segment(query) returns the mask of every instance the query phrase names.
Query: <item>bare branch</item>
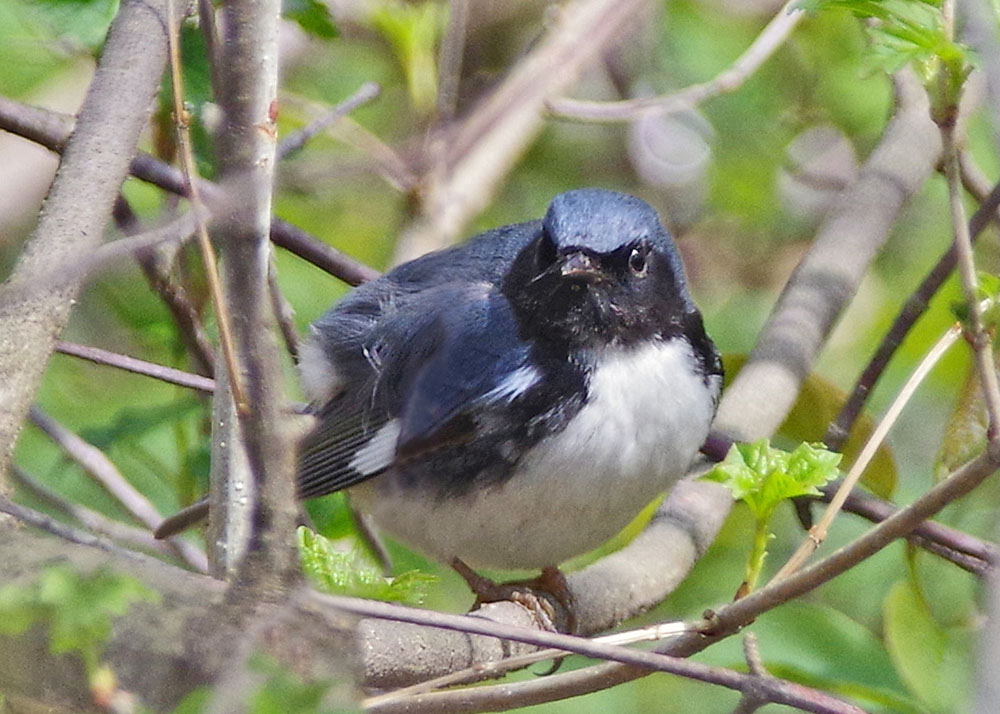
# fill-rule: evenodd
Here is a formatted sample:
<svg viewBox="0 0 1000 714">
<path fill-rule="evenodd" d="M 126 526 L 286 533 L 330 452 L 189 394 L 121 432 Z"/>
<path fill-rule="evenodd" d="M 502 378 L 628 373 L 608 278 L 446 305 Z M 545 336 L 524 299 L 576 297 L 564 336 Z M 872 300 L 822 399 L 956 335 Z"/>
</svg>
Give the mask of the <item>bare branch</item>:
<svg viewBox="0 0 1000 714">
<path fill-rule="evenodd" d="M 14 446 L 57 336 L 66 323 L 82 280 L 80 276 L 66 276 L 41 293 L 28 290 L 40 272 L 52 264 L 68 265 L 87 256 L 99 244 L 140 133 L 146 123 L 167 55 L 163 0 L 124 0 L 111 26 L 98 66 L 70 138 L 38 224 L 7 283 L 0 288 L 0 372 L 5 376 L 0 385 L 0 475 L 6 471 Z"/>
<path fill-rule="evenodd" d="M 559 16 L 546 36 L 529 55 L 522 59 L 507 79 L 480 103 L 471 115 L 429 142 L 429 156 L 439 158 L 431 166 L 421 194 L 423 201 L 420 218 L 401 235 L 396 247 L 395 262 L 402 262 L 447 245 L 457 239 L 467 223 L 488 204 L 503 177 L 508 173 L 542 128 L 545 100 L 570 86 L 586 64 L 597 58 L 608 45 L 623 41 L 625 34 L 649 0 L 575 0 L 559 7 Z"/>
<path fill-rule="evenodd" d="M 106 365 L 154 378 L 159 380 L 211 394 L 215 388 L 214 380 L 129 356 L 97 348 L 58 340 L 55 345 L 55 351 L 90 361 L 99 364 Z"/>
<path fill-rule="evenodd" d="M 12 466 L 11 475 L 14 482 L 32 496 L 74 520 L 90 531 L 125 544 L 131 548 L 141 548 L 145 550 L 155 551 L 165 556 L 176 555 L 168 543 L 155 539 L 148 529 L 135 528 L 111 519 L 96 511 L 68 501 L 32 477 L 20 467 Z"/>
<path fill-rule="evenodd" d="M 215 251 L 208 234 L 208 216 L 199 190 L 199 178 L 188 123 L 188 114 L 184 106 L 182 73 L 179 43 L 181 18 L 176 17 L 176 0 L 167 0 L 169 61 L 175 122 L 184 180 L 197 224 L 198 243 L 206 280 L 217 322 L 221 351 L 227 364 L 226 372 L 237 408 L 240 412 L 247 408 L 247 399 L 243 383 L 243 376 L 237 364 L 228 306 L 224 303 Z"/>
<path fill-rule="evenodd" d="M 337 122 L 345 116 L 360 106 L 375 99 L 381 91 L 380 86 L 374 82 L 366 82 L 351 96 L 338 104 L 322 116 L 311 122 L 305 127 L 289 135 L 278 144 L 276 155 L 277 159 L 281 160 L 290 156 L 303 148 L 307 142 Z"/>
<path fill-rule="evenodd" d="M 30 420 L 51 439 L 97 483 L 103 488 L 135 518 L 152 531 L 163 519 L 146 497 L 135 489 L 101 450 L 87 442 L 34 406 L 30 411 Z M 204 553 L 194 545 L 179 538 L 169 540 L 171 547 L 190 565 L 201 572 L 207 572 L 207 561 Z"/>
<path fill-rule="evenodd" d="M 272 598 L 299 575 L 297 554 L 292 541 L 297 513 L 294 480 L 294 449 L 283 408 L 286 403 L 282 371 L 268 295 L 268 270 L 270 250 L 271 198 L 276 139 L 279 0 L 237 0 L 221 6 L 224 41 L 220 46 L 219 83 L 214 89 L 225 119 L 216 141 L 223 176 L 230 181 L 240 181 L 243 206 L 220 223 L 218 235 L 224 252 L 225 299 L 232 310 L 234 339 L 248 400 L 246 411 L 238 410 L 240 442 L 227 445 L 245 452 L 252 481 L 247 492 L 221 472 L 214 469 L 210 532 L 217 534 L 230 523 L 241 518 L 241 503 L 249 499 L 250 533 L 248 543 L 227 539 L 227 571 L 237 577 L 233 582 L 253 598 Z M 229 396 L 216 390 L 217 403 Z"/>
<path fill-rule="evenodd" d="M 203 375 L 211 375 L 214 371 L 214 359 L 211 345 L 197 310 L 191 301 L 185 289 L 171 277 L 169 268 L 165 264 L 165 254 L 176 256 L 177 250 L 152 249 L 135 251 L 134 256 L 152 289 L 157 293 L 171 314 L 196 369 Z M 125 198 L 121 194 L 115 204 L 113 215 L 117 226 L 125 235 L 133 235 L 139 231 L 140 221 Z"/>
<path fill-rule="evenodd" d="M 610 102 L 601 102 L 577 100 L 564 97 L 548 101 L 547 106 L 554 118 L 576 121 L 593 122 L 631 122 L 646 113 L 658 113 L 663 114 L 693 108 L 706 100 L 734 91 L 741 87 L 766 60 L 781 46 L 806 12 L 797 6 L 800 0 L 788 0 L 743 54 L 729 67 L 711 80 L 667 95 Z"/>
<path fill-rule="evenodd" d="M 271 238 L 274 243 L 353 286 L 378 276 L 378 272 L 340 252 L 304 230 L 277 218 L 273 218 L 271 224 Z M 54 151 L 59 151 L 72 130 L 72 118 L 0 97 L 0 128 L 32 140 Z M 133 176 L 178 195 L 187 196 L 188 192 L 182 171 L 141 151 L 131 161 L 129 170 Z M 205 195 L 223 204 L 222 187 L 202 179 L 199 183 Z"/>
</svg>

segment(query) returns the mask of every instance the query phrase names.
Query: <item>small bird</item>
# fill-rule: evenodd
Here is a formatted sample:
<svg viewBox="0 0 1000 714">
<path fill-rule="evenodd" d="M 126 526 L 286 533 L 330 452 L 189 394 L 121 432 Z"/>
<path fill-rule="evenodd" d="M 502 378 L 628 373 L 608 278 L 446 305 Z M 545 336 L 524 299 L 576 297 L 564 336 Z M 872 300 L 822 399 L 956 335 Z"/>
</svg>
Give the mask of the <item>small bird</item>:
<svg viewBox="0 0 1000 714">
<path fill-rule="evenodd" d="M 314 406 L 315 426 L 299 446 L 298 493 L 308 499 L 350 487 L 354 503 L 384 530 L 429 556 L 478 568 L 527 569 L 550 568 L 604 543 L 684 474 L 708 434 L 721 390 L 722 370 L 719 355 L 690 296 L 678 251 L 654 209 L 638 198 L 607 190 L 580 188 L 554 197 L 543 219 L 492 229 L 464 244 L 417 258 L 354 290 L 314 323 L 300 350 L 301 381 Z"/>
</svg>

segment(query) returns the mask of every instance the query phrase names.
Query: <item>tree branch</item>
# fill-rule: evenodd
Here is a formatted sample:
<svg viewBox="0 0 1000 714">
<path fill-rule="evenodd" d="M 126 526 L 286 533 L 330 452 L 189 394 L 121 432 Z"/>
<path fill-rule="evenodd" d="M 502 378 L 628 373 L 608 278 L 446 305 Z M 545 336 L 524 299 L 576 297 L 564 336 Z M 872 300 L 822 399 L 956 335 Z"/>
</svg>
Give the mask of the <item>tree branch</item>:
<svg viewBox="0 0 1000 714">
<path fill-rule="evenodd" d="M 277 245 L 352 285 L 368 281 L 379 275 L 378 271 L 346 255 L 307 232 L 279 218 L 271 218 L 271 240 Z M 59 152 L 72 130 L 73 120 L 57 113 L 23 104 L 0 96 L 0 128 L 38 143 L 55 152 Z M 188 190 L 181 170 L 141 151 L 130 162 L 129 171 L 135 177 L 178 195 L 187 196 Z M 199 184 L 204 194 L 222 204 L 222 187 L 201 178 Z"/>
<path fill-rule="evenodd" d="M 0 372 L 5 376 L 0 385 L 0 479 L 6 470 L 18 435 L 59 332 L 66 323 L 83 277 L 76 275 L 63 275 L 43 292 L 26 290 L 49 265 L 72 265 L 95 249 L 99 244 L 139 136 L 145 126 L 166 58 L 166 30 L 163 0 L 124 0 L 111 26 L 97 69 L 69 140 L 37 226 L 7 283 L 0 288 Z"/>
<path fill-rule="evenodd" d="M 805 11 L 797 7 L 799 0 L 790 0 L 782 6 L 749 47 L 732 65 L 708 82 L 692 85 L 684 89 L 666 95 L 609 102 L 584 101 L 563 97 L 547 101 L 547 107 L 555 118 L 573 121 L 594 122 L 627 122 L 632 121 L 647 113 L 664 114 L 692 108 L 708 99 L 734 91 L 741 87 L 753 74 L 784 42 L 805 15 Z"/>
<path fill-rule="evenodd" d="M 295 467 L 291 430 L 285 425 L 283 378 L 268 290 L 272 181 L 275 161 L 279 0 L 235 0 L 221 7 L 225 37 L 220 49 L 219 85 L 214 89 L 224 117 L 217 144 L 224 183 L 234 190 L 238 184 L 242 207 L 221 221 L 217 235 L 222 246 L 226 301 L 231 308 L 241 381 L 247 388 L 247 410 L 238 410 L 240 446 L 246 452 L 253 483 L 213 482 L 211 529 L 215 534 L 240 512 L 230 513 L 230 504 L 250 499 L 250 532 L 248 544 L 226 539 L 229 569 L 235 566 L 236 583 L 253 597 L 274 597 L 299 574 L 297 554 L 292 541 L 297 513 L 293 474 Z M 231 396 L 216 388 L 216 399 L 228 400 Z M 230 450 L 238 444 L 227 439 Z"/>
</svg>

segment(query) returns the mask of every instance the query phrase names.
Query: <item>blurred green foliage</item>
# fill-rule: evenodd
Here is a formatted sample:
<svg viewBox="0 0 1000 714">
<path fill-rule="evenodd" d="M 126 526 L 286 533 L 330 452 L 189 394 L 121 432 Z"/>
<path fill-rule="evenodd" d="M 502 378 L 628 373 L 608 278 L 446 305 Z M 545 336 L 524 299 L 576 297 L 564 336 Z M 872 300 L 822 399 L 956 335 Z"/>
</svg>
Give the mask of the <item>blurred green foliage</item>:
<svg viewBox="0 0 1000 714">
<path fill-rule="evenodd" d="M 48 627 L 51 653 L 76 653 L 81 657 L 91 678 L 98 676 L 101 652 L 111 633 L 112 617 L 122 615 L 136 601 L 158 601 L 158 594 L 130 576 L 103 570 L 82 577 L 67 565 L 53 565 L 40 573 L 35 582 L 7 584 L 0 589 L 0 633 L 17 635 L 38 623 Z"/>
<path fill-rule="evenodd" d="M 827 208 L 805 208 L 788 146 L 812 127 L 831 127 L 862 160 L 875 145 L 892 109 L 891 86 L 871 49 L 872 36 L 851 12 L 861 5 L 894 8 L 915 3 L 817 2 L 786 44 L 740 89 L 698 108 L 710 128 L 705 201 L 677 235 L 695 294 L 714 339 L 726 353 L 749 352 L 771 306 Z M 413 200 L 383 178 L 357 132 L 370 131 L 408 161 L 418 154 L 433 120 L 437 54 L 447 18 L 445 3 L 377 0 L 334 19 L 317 0 L 287 1 L 279 135 L 295 131 L 369 81 L 381 83 L 381 96 L 279 167 L 275 213 L 379 269 L 388 265 L 396 237 L 412 216 Z M 872 712 L 958 712 L 968 709 L 967 666 L 975 651 L 973 628 L 979 617 L 976 578 L 925 554 L 910 555 L 897 543 L 818 591 L 761 617 L 747 629 L 758 634 L 765 663 L 774 673 L 849 697 Z M 196 498 L 206 488 L 209 430 L 207 401 L 178 388 L 57 354 L 50 365 L 38 400 L 49 413 L 106 451 L 123 473 L 165 513 Z M 611 58 L 613 72 L 593 67 L 577 90 L 581 96 L 615 97 L 617 91 L 668 91 L 712 78 L 746 48 L 781 3 L 675 0 L 657 6 L 621 56 Z M 830 409 L 854 380 L 908 293 L 950 242 L 943 184 L 933 178 L 908 208 L 815 368 L 822 385 L 801 413 L 800 426 Z M 111 0 L 0 1 L 0 94 L 49 107 L 77 103 L 115 5 Z M 549 123 L 468 232 L 540 216 L 554 193 L 582 185 L 607 186 L 641 195 L 670 217 L 667 191 L 641 180 L 628 157 L 627 127 Z M 169 313 L 135 267 L 125 261 L 101 273 L 81 297 L 64 337 L 184 369 L 191 367 Z M 904 504 L 927 488 L 950 414 L 968 371 L 967 351 L 955 348 L 937 368 L 890 436 L 896 466 L 888 492 Z M 547 21 L 539 2 L 472 3 L 459 100 L 459 117 L 535 45 Z M 638 620 L 685 618 L 732 598 L 753 540 L 753 518 L 739 505 L 708 552 L 670 600 Z M 538 708 L 545 712 L 716 712 L 732 710 L 739 695 L 691 682 L 652 676 L 606 692 Z M 27 428 L 18 445 L 17 463 L 68 498 L 122 519 L 129 516 L 37 431 Z M 189 23 L 183 33 L 185 87 L 201 172 L 213 176 L 210 71 L 200 30 Z M 954 319 L 949 305 L 961 295 L 952 279 L 911 333 L 873 395 L 872 411 L 879 414 L 927 348 Z M 279 280 L 301 330 L 347 290 L 345 286 L 294 256 L 277 252 Z M 398 544 L 389 543 L 398 571 L 436 572 L 441 580 L 427 592 L 428 607 L 463 610 L 472 599 L 457 576 Z M 37 212 L 42 190 L 8 186 L 20 211 L 0 215 L 0 272 L 12 264 Z M 941 515 L 944 522 L 981 536 L 993 536 L 999 492 L 991 483 Z M 990 116 L 979 110 L 968 119 L 968 152 L 992 176 L 999 164 Z M 308 506 L 325 535 L 355 542 L 342 496 Z M 804 536 L 789 511 L 778 508 L 772 522 L 771 563 L 781 563 Z M 130 178 L 123 192 L 142 219 L 154 221 L 176 201 Z M 143 149 L 169 160 L 173 150 L 172 108 L 163 94 Z M 702 661 L 742 668 L 739 638 L 731 638 L 698 656 Z M 828 548 L 844 544 L 868 526 L 845 514 L 835 523 Z M 996 234 L 990 231 L 979 249 L 985 268 L 995 271 Z M 197 269 L 186 278 L 196 305 L 204 305 Z M 294 695 L 302 711 L 314 711 L 316 691 Z M 895 36 L 923 48 L 930 36 Z M 629 86 L 615 86 L 615 74 L 628 76 Z M 288 361 L 290 391 L 298 390 Z"/>
</svg>

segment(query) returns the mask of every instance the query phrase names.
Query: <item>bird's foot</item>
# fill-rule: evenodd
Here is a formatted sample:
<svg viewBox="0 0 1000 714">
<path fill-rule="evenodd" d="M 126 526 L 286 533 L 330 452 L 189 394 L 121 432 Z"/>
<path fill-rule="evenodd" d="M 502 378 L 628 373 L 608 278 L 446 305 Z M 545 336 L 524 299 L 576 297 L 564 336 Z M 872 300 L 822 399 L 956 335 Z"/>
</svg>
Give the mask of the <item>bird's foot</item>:
<svg viewBox="0 0 1000 714">
<path fill-rule="evenodd" d="M 543 628 L 553 632 L 575 633 L 577 626 L 572 595 L 569 589 L 565 575 L 556 567 L 545 567 L 537 578 L 499 583 L 478 574 L 457 557 L 452 562 L 452 566 L 465 580 L 476 596 L 475 609 L 486 603 L 510 600 L 520 604 L 532 613 Z"/>
</svg>

